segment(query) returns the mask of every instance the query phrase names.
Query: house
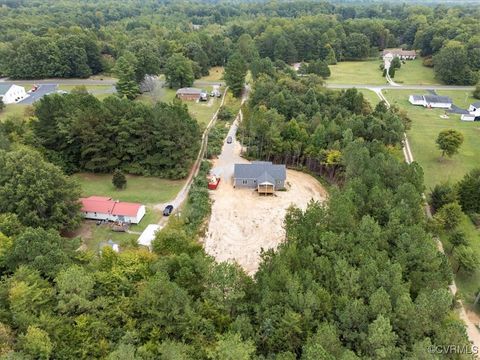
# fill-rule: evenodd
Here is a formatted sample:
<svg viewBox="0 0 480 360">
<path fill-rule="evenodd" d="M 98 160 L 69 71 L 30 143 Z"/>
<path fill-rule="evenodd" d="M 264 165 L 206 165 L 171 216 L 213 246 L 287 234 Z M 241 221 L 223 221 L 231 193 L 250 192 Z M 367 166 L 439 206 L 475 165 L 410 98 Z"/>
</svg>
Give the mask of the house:
<svg viewBox="0 0 480 360">
<path fill-rule="evenodd" d="M 0 84 L 0 97 L 4 103 L 5 104 L 12 104 L 17 102 L 23 99 L 27 96 L 27 94 L 24 87 L 12 84 Z"/>
<path fill-rule="evenodd" d="M 413 105 L 418 105 L 423 106 L 429 108 L 437 108 L 450 109 L 452 105 L 452 101 L 449 97 L 432 94 L 425 95 L 409 95 L 409 102 Z"/>
<path fill-rule="evenodd" d="M 151 244 L 152 242 L 155 238 L 157 232 L 161 229 L 160 225 L 154 224 L 149 224 L 145 229 L 140 236 L 137 241 L 139 245 L 145 246 L 149 248 L 151 248 Z"/>
<path fill-rule="evenodd" d="M 468 114 L 462 114 L 461 116 L 461 120 L 466 121 L 480 121 L 480 101 L 478 102 L 476 102 L 470 105 L 468 110 Z"/>
<path fill-rule="evenodd" d="M 404 50 L 400 48 L 394 48 L 390 49 L 384 49 L 382 52 L 382 57 L 383 59 L 387 58 L 391 61 L 394 57 L 398 57 L 402 60 L 413 60 L 415 59 L 417 55 L 415 50 Z"/>
<path fill-rule="evenodd" d="M 204 90 L 196 88 L 186 87 L 188 88 L 182 88 L 178 89 L 176 93 L 176 97 L 182 100 L 192 101 L 196 101 L 200 99 L 202 95 L 207 93 Z"/>
<path fill-rule="evenodd" d="M 138 224 L 144 216 L 146 211 L 144 205 L 136 203 L 121 202 L 113 200 L 109 197 L 97 196 L 91 196 L 87 198 L 80 198 L 81 206 L 82 204 L 81 210 L 83 213 L 85 218 L 97 220 L 118 221 L 129 223 Z"/>
<path fill-rule="evenodd" d="M 270 194 L 277 190 L 285 188 L 286 173 L 286 169 L 285 165 L 275 165 L 270 162 L 255 161 L 250 164 L 234 164 L 234 187 L 257 189 L 260 194 Z"/>
</svg>

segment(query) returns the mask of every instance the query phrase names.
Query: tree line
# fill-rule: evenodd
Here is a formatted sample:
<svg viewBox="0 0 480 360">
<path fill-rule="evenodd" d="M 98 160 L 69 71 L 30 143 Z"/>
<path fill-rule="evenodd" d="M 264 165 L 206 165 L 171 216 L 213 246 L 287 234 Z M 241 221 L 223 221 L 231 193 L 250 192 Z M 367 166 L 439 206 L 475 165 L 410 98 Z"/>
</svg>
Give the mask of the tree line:
<svg viewBox="0 0 480 360">
<path fill-rule="evenodd" d="M 421 55 L 426 57 L 425 65 L 434 67 L 437 77 L 448 84 L 475 84 L 480 68 L 479 7 L 473 4 L 462 6 L 428 6 L 385 4 L 334 4 L 305 1 L 290 3 L 267 4 L 255 1 L 242 4 L 228 4 L 185 2 L 177 4 L 167 2 L 147 1 L 140 4 L 132 0 L 119 3 L 103 0 L 95 10 L 91 5 L 64 0 L 59 2 L 23 2 L 14 6 L 9 2 L 1 11 L 3 15 L 0 25 L 0 75 L 18 78 L 65 77 L 85 77 L 102 71 L 111 72 L 118 60 L 125 56 L 136 65 L 134 70 L 137 81 L 141 81 L 146 73 L 154 75 L 171 71 L 181 62 L 189 78 L 206 75 L 212 66 L 223 66 L 236 51 L 241 51 L 249 64 L 255 56 L 288 63 L 320 60 L 332 65 L 337 61 L 366 59 L 379 56 L 379 50 L 390 47 L 401 47 L 420 50 Z M 179 55 L 190 61 L 186 64 Z M 176 86 L 184 84 L 172 81 Z"/>
<path fill-rule="evenodd" d="M 31 124 L 35 143 L 46 155 L 48 159 L 60 166 L 68 173 L 81 171 L 100 172 L 113 172 L 116 168 L 132 174 L 155 176 L 178 179 L 186 176 L 199 148 L 200 130 L 196 120 L 191 117 L 185 104 L 178 101 L 168 104 L 159 102 L 153 106 L 111 96 L 102 101 L 87 93 L 82 91 L 70 94 L 45 96 L 35 106 L 35 121 Z"/>
</svg>

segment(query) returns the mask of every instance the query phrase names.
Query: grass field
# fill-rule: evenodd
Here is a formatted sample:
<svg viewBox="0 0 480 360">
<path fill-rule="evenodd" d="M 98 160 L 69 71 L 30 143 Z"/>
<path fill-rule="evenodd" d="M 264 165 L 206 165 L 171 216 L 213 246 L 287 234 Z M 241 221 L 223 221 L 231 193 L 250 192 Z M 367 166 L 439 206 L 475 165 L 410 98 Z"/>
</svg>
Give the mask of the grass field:
<svg viewBox="0 0 480 360">
<path fill-rule="evenodd" d="M 366 89 L 358 89 L 358 91 L 362 93 L 364 96 L 370 103 L 372 107 L 372 108 L 376 106 L 379 103 L 380 99 L 374 91 Z"/>
<path fill-rule="evenodd" d="M 442 83 L 435 78 L 433 68 L 425 67 L 422 63 L 422 59 L 418 58 L 414 60 L 406 60 L 404 65 L 402 64 L 401 68 L 397 70 L 395 74 L 394 81 L 400 84 L 429 85 L 434 84 L 438 84 Z"/>
<path fill-rule="evenodd" d="M 379 65 L 383 62 L 379 60 L 372 60 L 368 61 L 351 61 L 339 62 L 338 64 L 329 66 L 331 71 L 331 76 L 327 79 L 327 83 L 338 84 L 364 84 L 381 85 L 387 83 L 386 79 L 382 77 L 382 73 L 379 69 Z"/>
<path fill-rule="evenodd" d="M 405 109 L 412 119 L 412 128 L 408 133 L 408 135 L 414 158 L 424 169 L 427 191 L 436 184 L 445 181 L 455 182 L 462 178 L 464 174 L 479 165 L 480 145 L 480 122 L 462 122 L 459 115 L 449 114 L 448 120 L 439 117 L 446 112 L 440 109 L 428 109 L 418 106 L 411 105 L 408 101 L 408 96 L 413 92 L 409 90 L 389 90 L 384 92 L 391 105 L 396 104 Z M 458 153 L 451 158 L 442 158 L 441 153 L 435 142 L 438 133 L 442 130 L 451 128 L 460 131 L 464 136 L 464 142 Z M 441 95 L 448 95 L 462 107 L 465 102 L 465 91 L 437 91 Z M 466 103 L 473 102 L 473 98 L 467 97 Z"/>
<path fill-rule="evenodd" d="M 136 233 L 141 233 L 149 224 L 158 223 L 162 216 L 162 212 L 154 209 L 154 204 L 166 203 L 173 199 L 184 185 L 184 181 L 176 181 L 168 180 L 152 177 L 146 177 L 127 175 L 127 188 L 119 191 L 114 188 L 111 182 L 111 175 L 105 174 L 78 173 L 72 176 L 80 184 L 82 191 L 82 196 L 98 195 L 99 196 L 108 196 L 114 199 L 129 202 L 138 202 L 146 205 L 146 214 L 140 223 L 136 225 L 132 225 L 129 230 Z M 95 251 L 99 250 L 99 244 L 110 239 L 119 244 L 121 248 L 136 246 L 136 241 L 140 234 L 113 232 L 109 226 L 105 225 L 96 226 L 95 221 L 86 221 L 83 225 L 80 235 L 88 249 Z"/>
<path fill-rule="evenodd" d="M 0 111 L 0 121 L 4 120 L 5 119 L 9 116 L 14 115 L 24 116 L 26 110 L 28 109 L 29 105 L 19 104 L 9 104 L 3 109 L 5 110 Z"/>
<path fill-rule="evenodd" d="M 90 92 L 104 91 L 112 89 L 114 89 L 114 85 L 85 85 L 84 87 Z M 67 91 L 71 91 L 74 89 L 79 87 L 79 85 L 71 85 L 59 84 L 57 89 L 60 90 Z"/>
<path fill-rule="evenodd" d="M 202 81 L 218 81 L 223 80 L 224 70 L 224 68 L 219 66 L 217 67 L 212 67 L 209 72 L 209 75 L 205 76 L 200 79 Z"/>
<path fill-rule="evenodd" d="M 127 187 L 123 190 L 116 190 L 111 181 L 113 175 L 104 174 L 78 173 L 72 176 L 81 186 L 83 196 L 97 195 L 100 196 L 108 196 L 118 200 L 130 202 L 139 202 L 146 205 L 150 205 L 167 202 L 174 198 L 185 182 L 181 180 L 176 181 L 163 179 L 154 177 L 147 177 L 127 175 Z"/>
<path fill-rule="evenodd" d="M 211 119 L 213 115 L 220 105 L 221 98 L 209 98 L 209 102 L 203 102 L 185 101 L 189 109 L 191 115 L 196 118 L 201 127 L 205 127 Z M 159 101 L 166 102 L 171 102 L 175 98 L 176 90 L 165 87 L 157 87 L 153 92 L 141 95 L 137 100 L 147 103 L 153 104 Z M 209 94 L 212 90 L 213 86 L 202 86 L 201 88 L 206 90 Z M 222 87 L 219 91 L 223 91 Z"/>
<path fill-rule="evenodd" d="M 408 132 L 408 136 L 412 150 L 414 159 L 422 166 L 425 176 L 426 191 L 428 194 L 434 185 L 444 181 L 455 183 L 463 177 L 466 172 L 480 165 L 478 160 L 480 155 L 480 122 L 462 122 L 459 115 L 449 114 L 449 119 L 439 118 L 445 111 L 438 109 L 427 109 L 409 104 L 408 97 L 412 92 L 404 90 L 390 90 L 383 92 L 391 104 L 397 104 L 406 110 L 412 119 L 412 129 Z M 459 153 L 450 159 L 441 158 L 441 153 L 434 142 L 440 130 L 452 128 L 461 132 L 465 139 Z M 472 305 L 480 285 L 480 270 L 472 275 L 467 275 L 461 272 L 455 276 L 460 295 L 467 305 Z M 475 227 L 468 217 L 464 216 L 460 227 L 466 234 L 470 245 L 480 260 L 480 230 Z M 450 90 L 448 91 L 438 91 L 439 95 L 448 95 L 457 106 L 464 107 L 474 101 L 469 92 Z M 451 247 L 445 235 L 441 235 L 441 239 L 448 255 Z M 456 264 L 452 261 L 452 265 L 456 269 Z"/>
</svg>

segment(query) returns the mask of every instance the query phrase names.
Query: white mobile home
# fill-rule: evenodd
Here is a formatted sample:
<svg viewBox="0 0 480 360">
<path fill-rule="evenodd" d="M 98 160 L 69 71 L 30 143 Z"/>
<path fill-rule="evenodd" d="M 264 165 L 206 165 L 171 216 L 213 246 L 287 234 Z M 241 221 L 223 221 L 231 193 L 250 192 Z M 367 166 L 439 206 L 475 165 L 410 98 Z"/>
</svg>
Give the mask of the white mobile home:
<svg viewBox="0 0 480 360">
<path fill-rule="evenodd" d="M 141 204 L 115 201 L 108 197 L 96 196 L 91 196 L 87 198 L 79 198 L 82 206 L 81 210 L 85 218 L 95 220 L 118 221 L 135 224 L 139 223 L 145 214 L 145 206 Z"/>
<path fill-rule="evenodd" d="M 5 104 L 12 104 L 22 100 L 23 99 L 27 96 L 27 94 L 24 87 L 12 84 L 0 84 L 0 97 L 4 103 Z"/>
</svg>

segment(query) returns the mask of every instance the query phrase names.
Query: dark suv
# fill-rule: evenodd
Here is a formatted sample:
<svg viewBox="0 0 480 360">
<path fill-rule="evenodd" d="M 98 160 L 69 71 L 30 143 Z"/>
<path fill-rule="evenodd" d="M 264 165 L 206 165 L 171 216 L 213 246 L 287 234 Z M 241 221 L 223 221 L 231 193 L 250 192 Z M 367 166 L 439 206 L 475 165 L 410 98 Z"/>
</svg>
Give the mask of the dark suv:
<svg viewBox="0 0 480 360">
<path fill-rule="evenodd" d="M 172 212 L 174 208 L 173 205 L 167 205 L 164 210 L 163 213 L 164 216 L 169 216 Z"/>
</svg>

